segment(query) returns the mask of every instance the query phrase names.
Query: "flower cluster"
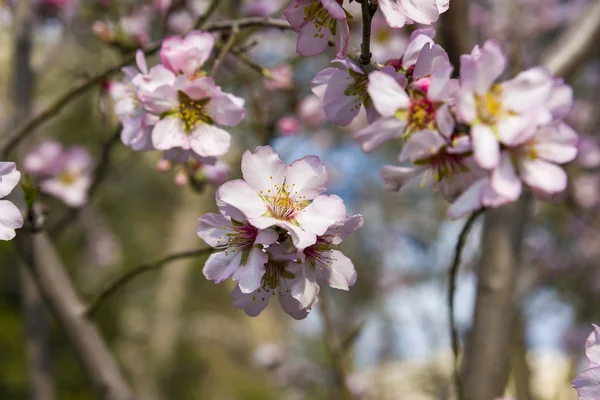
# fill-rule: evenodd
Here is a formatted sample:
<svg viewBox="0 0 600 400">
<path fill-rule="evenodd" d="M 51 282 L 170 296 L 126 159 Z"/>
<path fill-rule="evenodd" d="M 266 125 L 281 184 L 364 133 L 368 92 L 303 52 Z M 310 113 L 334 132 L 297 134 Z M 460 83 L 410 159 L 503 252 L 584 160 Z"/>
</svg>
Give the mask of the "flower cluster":
<svg viewBox="0 0 600 400">
<path fill-rule="evenodd" d="M 11 202 L 7 200 L 2 200 L 5 196 L 9 195 L 18 183 L 21 176 L 20 172 L 16 168 L 15 162 L 0 162 L 0 239 L 5 241 L 13 239 L 15 236 L 15 229 L 21 228 L 23 225 L 23 218 L 18 208 Z"/>
<path fill-rule="evenodd" d="M 243 309 L 248 315 L 256 316 L 265 308 L 273 294 L 278 297 L 284 311 L 296 319 L 304 319 L 316 302 L 321 285 L 328 285 L 334 288 L 346 290 L 356 282 L 356 273 L 352 261 L 335 247 L 363 224 L 362 215 L 347 216 L 343 200 L 335 195 L 323 195 L 327 188 L 328 176 L 326 168 L 316 156 L 307 156 L 287 166 L 269 145 L 255 149 L 254 153 L 246 150 L 242 159 L 242 173 L 244 178 L 227 182 L 218 188 L 216 198 L 220 213 L 209 213 L 200 218 L 197 233 L 201 238 L 218 251 L 212 254 L 205 264 L 204 273 L 207 278 L 218 283 L 230 277 L 237 283 L 232 295 L 235 307 Z"/>
<path fill-rule="evenodd" d="M 572 89 L 561 80 L 553 77 L 549 71 L 541 67 L 531 68 L 504 82 L 496 82 L 506 69 L 507 60 L 498 43 L 492 40 L 474 48 L 471 54 L 461 56 L 460 79 L 450 78 L 454 69 L 443 49 L 433 41 L 435 31 L 432 27 L 413 31 L 403 57 L 387 61 L 385 66 L 366 75 L 361 68 L 349 59 L 336 60 L 342 68 L 328 68 L 318 73 L 313 82 L 313 92 L 320 98 L 329 120 L 341 125 L 347 125 L 355 118 L 361 105 L 365 107 L 370 125 L 354 135 L 366 152 L 372 151 L 388 140 L 399 138 L 405 143 L 398 158 L 402 166 L 385 166 L 381 172 L 387 189 L 398 190 L 415 177 L 422 176 L 422 184 L 431 183 L 452 205 L 447 214 L 452 218 L 459 218 L 482 207 L 496 207 L 517 200 L 526 184 L 539 198 L 550 198 L 566 188 L 568 176 L 559 165 L 573 160 L 577 153 L 578 136 L 563 120 L 572 105 Z"/>
<path fill-rule="evenodd" d="M 92 182 L 92 159 L 88 151 L 84 147 L 76 146 L 66 149 L 59 143 L 55 141 L 44 141 L 24 157 L 24 168 L 31 175 L 40 178 L 40 191 L 59 199 L 71 207 L 81 207 L 87 203 L 89 189 Z"/>
<path fill-rule="evenodd" d="M 212 52 L 214 45 L 214 39 L 211 33 L 200 31 L 192 31 L 184 37 L 172 36 L 165 39 L 162 43 L 160 54 L 161 63 L 149 69 L 143 53 L 138 50 L 137 60 L 138 69 L 127 67 L 123 69 L 125 75 L 123 81 L 110 83 L 109 91 L 115 101 L 115 112 L 123 125 L 122 142 L 136 151 L 153 150 L 162 150 L 166 159 L 184 163 L 192 158 L 204 164 L 215 164 L 217 157 L 224 155 L 229 150 L 231 139 L 230 134 L 219 126 L 236 126 L 245 117 L 244 100 L 222 90 L 202 69 Z"/>
<path fill-rule="evenodd" d="M 594 325 L 594 330 L 587 339 L 585 345 L 585 349 L 586 355 L 589 361 L 588 368 L 575 377 L 572 383 L 573 388 L 577 390 L 579 400 L 594 400 L 600 398 L 600 327 Z"/>
</svg>

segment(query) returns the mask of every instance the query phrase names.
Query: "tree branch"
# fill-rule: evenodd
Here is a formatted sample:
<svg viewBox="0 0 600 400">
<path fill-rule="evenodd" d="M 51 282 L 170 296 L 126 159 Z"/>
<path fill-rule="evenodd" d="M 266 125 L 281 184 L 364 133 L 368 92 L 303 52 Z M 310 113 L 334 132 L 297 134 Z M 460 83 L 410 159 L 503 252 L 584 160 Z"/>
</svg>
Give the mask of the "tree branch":
<svg viewBox="0 0 600 400">
<path fill-rule="evenodd" d="M 328 293 L 321 291 L 320 294 L 321 310 L 321 314 L 323 322 L 326 344 L 330 354 L 330 358 L 333 368 L 334 375 L 339 392 L 337 396 L 331 397 L 347 400 L 354 399 L 348 387 L 348 376 L 346 366 L 346 357 L 337 331 L 332 317 Z"/>
<path fill-rule="evenodd" d="M 45 302 L 60 325 L 67 335 L 85 371 L 92 382 L 98 394 L 98 398 L 109 400 L 132 400 L 133 396 L 128 384 L 96 325 L 83 314 L 85 307 L 77 295 L 53 245 L 48 238 L 45 232 L 32 233 L 23 229 L 15 239 L 16 250 L 19 256 L 30 271 Z"/>
<path fill-rule="evenodd" d="M 211 248 L 200 249 L 188 251 L 172 254 L 155 262 L 139 266 L 127 272 L 106 285 L 102 291 L 90 302 L 88 307 L 85 309 L 84 314 L 88 316 L 92 316 L 110 296 L 111 296 L 119 289 L 137 276 L 149 271 L 158 269 L 172 262 L 186 258 L 197 257 L 211 253 L 214 250 Z"/>
<path fill-rule="evenodd" d="M 542 64 L 551 70 L 555 75 L 567 78 L 577 69 L 590 54 L 593 51 L 598 49 L 598 42 L 600 39 L 600 0 L 594 0 L 582 13 L 581 18 L 577 19 L 558 39 L 554 41 L 552 46 L 546 50 L 542 59 Z"/>
<path fill-rule="evenodd" d="M 462 252 L 466 243 L 469 233 L 476 219 L 486 210 L 482 208 L 477 211 L 472 213 L 464 225 L 459 235 L 455 250 L 455 254 L 453 262 L 449 270 L 448 288 L 449 320 L 450 332 L 452 347 L 454 358 L 454 379 L 459 400 L 463 398 L 462 383 L 460 376 L 459 353 L 459 337 L 454 316 L 454 296 L 456 288 L 456 280 L 461 262 Z"/>
<path fill-rule="evenodd" d="M 220 52 L 218 56 L 214 61 L 210 75 L 210 77 L 214 79 L 217 75 L 227 55 L 231 52 L 234 45 L 237 39 L 239 32 L 239 28 L 237 25 L 233 25 L 228 38 L 224 45 L 222 47 Z"/>
<path fill-rule="evenodd" d="M 372 20 L 374 15 L 377 10 L 377 4 L 371 4 L 370 0 L 363 0 L 361 4 L 362 20 L 362 33 L 361 54 L 359 60 L 359 64 L 364 70 L 370 68 L 371 57 L 372 55 L 370 50 L 371 34 L 371 26 Z"/>
<path fill-rule="evenodd" d="M 104 81 L 110 76 L 118 72 L 124 67 L 135 62 L 135 55 L 130 55 L 117 64 L 106 69 L 81 82 L 55 100 L 49 105 L 35 116 L 26 121 L 24 124 L 9 134 L 0 151 L 0 159 L 5 160 L 10 153 L 15 149 L 17 145 L 37 128 L 51 118 L 55 116 L 69 103 L 96 85 Z M 211 32 L 226 30 L 230 30 L 235 24 L 241 29 L 254 27 L 258 27 L 286 29 L 293 29 L 287 21 L 271 18 L 253 17 L 230 21 L 219 21 L 206 25 L 204 29 Z M 160 48 L 161 42 L 150 45 L 142 51 L 147 55 L 151 55 L 157 52 Z"/>
</svg>

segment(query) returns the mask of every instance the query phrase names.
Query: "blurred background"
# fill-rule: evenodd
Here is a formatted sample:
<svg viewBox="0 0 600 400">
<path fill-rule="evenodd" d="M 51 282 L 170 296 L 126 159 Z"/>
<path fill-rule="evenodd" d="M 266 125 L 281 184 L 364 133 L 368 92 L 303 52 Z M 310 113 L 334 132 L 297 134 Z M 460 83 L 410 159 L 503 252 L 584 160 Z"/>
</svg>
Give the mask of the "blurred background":
<svg viewBox="0 0 600 400">
<path fill-rule="evenodd" d="M 325 319 L 329 318 L 348 358 L 348 386 L 356 399 L 452 400 L 452 357 L 448 324 L 447 272 L 463 222 L 446 220 L 447 203 L 416 183 L 400 193 L 385 192 L 379 177 L 380 165 L 394 163 L 400 144 L 392 143 L 371 154 L 363 153 L 351 134 L 367 124 L 363 114 L 345 129 L 327 122 L 310 92 L 310 80 L 334 58 L 333 48 L 318 57 L 302 58 L 295 54 L 296 32 L 257 28 L 245 31 L 241 45 L 248 58 L 272 71 L 275 80 L 268 80 L 233 57 L 226 58 L 217 83 L 246 100 L 247 119 L 231 131 L 235 143 L 226 158 L 232 179 L 240 176 L 239 163 L 243 150 L 270 143 L 288 163 L 310 153 L 320 156 L 332 175 L 329 191 L 344 198 L 350 214 L 363 213 L 366 224 L 341 248 L 358 269 L 358 283 L 348 292 L 326 291 L 330 312 L 324 316 L 320 305 L 303 321 L 294 321 L 273 304 L 255 319 L 232 307 L 229 282 L 217 286 L 202 276 L 203 257 L 175 262 L 137 277 L 102 305 L 94 317 L 140 400 L 183 399 L 338 399 Z M 568 190 L 552 202 L 531 201 L 520 247 L 508 394 L 520 400 L 570 400 L 578 398 L 569 381 L 588 364 L 582 350 L 593 323 L 600 323 L 600 221 L 598 211 L 600 203 L 600 47 L 567 78 L 575 89 L 575 102 L 568 121 L 582 137 L 579 158 L 566 167 L 571 177 Z M 65 146 L 84 145 L 95 161 L 106 160 L 106 175 L 85 209 L 75 212 L 56 199 L 40 197 L 40 211 L 80 296 L 89 301 L 110 280 L 131 269 L 179 251 L 201 248 L 205 244 L 194 234 L 198 217 L 215 209 L 215 186 L 210 181 L 199 190 L 181 181 L 178 167 L 158 173 L 159 152 L 137 153 L 112 139 L 119 128 L 106 80 L 76 99 L 24 141 L 10 159 L 18 162 L 44 139 L 56 139 Z M 133 50 L 170 34 L 185 34 L 205 10 L 209 1 L 60 0 L 2 1 L 0 8 L 0 139 L 82 80 L 119 62 Z M 64 333 L 46 309 L 31 299 L 11 242 L 0 242 L 0 400 L 30 399 L 28 350 L 33 332 L 56 399 L 83 400 L 96 397 Z M 543 53 L 567 27 L 577 23 L 592 0 L 474 0 L 470 2 L 470 27 L 478 43 L 496 37 L 511 56 L 514 72 L 538 64 Z M 462 339 L 472 326 L 484 216 L 469 233 L 458 280 L 455 314 Z M 413 26 L 391 30 L 378 13 L 373 23 L 373 56 L 379 63 L 401 56 Z M 222 0 L 214 19 L 269 15 L 280 18 L 289 0 Z M 17 56 L 23 27 L 29 31 L 32 98 L 28 101 L 17 77 L 25 68 Z M 353 47 L 360 46 L 360 4 L 344 2 L 352 15 Z M 160 62 L 152 56 L 149 65 Z"/>
</svg>

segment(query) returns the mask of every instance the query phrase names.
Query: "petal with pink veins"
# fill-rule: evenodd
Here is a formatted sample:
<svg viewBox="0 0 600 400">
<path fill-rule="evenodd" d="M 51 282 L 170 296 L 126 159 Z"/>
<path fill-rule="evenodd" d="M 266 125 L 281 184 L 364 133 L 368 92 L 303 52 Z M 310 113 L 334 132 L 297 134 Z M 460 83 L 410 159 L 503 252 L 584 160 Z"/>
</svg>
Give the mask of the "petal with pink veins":
<svg viewBox="0 0 600 400">
<path fill-rule="evenodd" d="M 243 154 L 242 159 L 241 168 L 244 180 L 247 181 L 249 186 L 257 192 L 261 192 L 267 196 L 269 190 L 274 190 L 275 185 L 280 188 L 283 183 L 286 175 L 287 166 L 273 150 L 270 146 L 258 146 L 253 154 L 248 150 Z"/>
<path fill-rule="evenodd" d="M 320 159 L 316 156 L 307 156 L 292 163 L 287 169 L 285 184 L 286 189 L 293 197 L 302 196 L 306 200 L 311 200 L 318 196 L 327 190 L 327 184 L 329 176 L 325 165 L 321 163 Z"/>
<path fill-rule="evenodd" d="M 242 258 L 242 251 L 234 251 L 234 249 L 229 249 L 227 250 L 211 254 L 205 263 L 203 270 L 204 277 L 217 283 L 222 282 L 232 276 L 232 275 L 240 266 Z"/>
<path fill-rule="evenodd" d="M 233 207 L 243 213 L 248 218 L 259 218 L 268 211 L 266 203 L 262 200 L 258 194 L 246 181 L 239 179 L 235 180 L 229 181 L 220 186 L 217 192 L 217 195 L 220 201 Z M 257 227 L 260 229 L 269 227 L 267 226 L 263 227 Z"/>
</svg>

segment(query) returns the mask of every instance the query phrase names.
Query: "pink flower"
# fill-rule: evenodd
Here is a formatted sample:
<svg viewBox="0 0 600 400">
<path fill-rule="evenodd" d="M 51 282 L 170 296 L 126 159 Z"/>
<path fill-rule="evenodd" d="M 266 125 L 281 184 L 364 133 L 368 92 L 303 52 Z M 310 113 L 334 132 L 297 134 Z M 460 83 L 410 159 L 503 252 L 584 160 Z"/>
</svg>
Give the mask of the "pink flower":
<svg viewBox="0 0 600 400">
<path fill-rule="evenodd" d="M 217 192 L 217 204 L 226 204 L 239 210 L 251 224 L 260 229 L 264 229 L 275 226 L 285 229 L 292 237 L 294 245 L 300 251 L 316 243 L 318 236 L 325 234 L 328 228 L 345 218 L 345 207 L 343 202 L 337 195 L 321 195 L 327 189 L 328 172 L 317 156 L 308 156 L 296 161 L 287 167 L 270 146 L 256 148 L 255 153 L 245 152 L 242 159 L 242 168 L 243 180 L 233 180 L 222 185 Z"/>
<path fill-rule="evenodd" d="M 247 294 L 260 288 L 262 278 L 265 273 L 265 265 L 268 260 L 268 256 L 261 245 L 270 245 L 276 242 L 278 235 L 273 229 L 260 230 L 243 220 L 238 221 L 220 214 L 210 213 L 200 218 L 197 230 L 197 235 L 214 248 L 222 251 L 211 254 L 205 264 L 203 272 L 207 279 L 212 280 L 219 283 L 230 277 L 237 282 L 242 292 Z"/>
<path fill-rule="evenodd" d="M 220 160 L 217 160 L 214 165 L 208 164 L 202 164 L 202 172 L 207 182 L 213 185 L 221 185 L 226 182 L 229 178 L 231 168 L 228 164 Z"/>
<path fill-rule="evenodd" d="M 152 142 L 155 149 L 166 150 L 177 148 L 186 151 L 190 150 L 202 157 L 214 157 L 224 155 L 229 149 L 231 139 L 229 133 L 215 125 L 215 123 L 228 126 L 235 126 L 244 118 L 243 99 L 223 92 L 211 78 L 201 78 L 190 81 L 185 75 L 179 75 L 172 85 L 163 85 L 151 92 L 141 95 L 142 102 L 149 112 L 160 118 L 152 130 Z"/>
<path fill-rule="evenodd" d="M 342 59 L 347 58 L 350 33 L 345 10 L 341 6 L 342 0 L 294 0 L 284 13 L 288 21 L 293 28 L 299 31 L 297 46 L 297 52 L 302 56 L 312 56 L 320 54 L 327 48 L 330 37 L 334 34 L 336 46 L 336 57 Z"/>
<path fill-rule="evenodd" d="M 491 186 L 495 192 L 508 199 L 515 200 L 520 196 L 522 188 L 521 180 L 525 183 L 536 193 L 545 197 L 554 195 L 565 190 L 567 185 L 567 176 L 564 170 L 557 165 L 571 161 L 577 156 L 577 149 L 578 135 L 567 125 L 561 122 L 548 125 L 538 129 L 529 135 L 522 135 L 509 144 L 511 146 L 502 151 L 498 165 L 491 173 Z"/>
<path fill-rule="evenodd" d="M 381 176 L 387 189 L 396 191 L 401 189 L 410 181 L 422 175 L 421 187 L 427 183 L 432 184 L 436 192 L 440 192 L 447 201 L 453 202 L 463 190 L 467 188 L 475 179 L 468 154 L 471 149 L 469 137 L 465 135 L 448 136 L 446 137 L 432 130 L 422 130 L 410 136 L 403 148 L 399 158 L 400 162 L 409 160 L 414 164 L 410 166 L 383 166 Z"/>
<path fill-rule="evenodd" d="M 363 225 L 363 219 L 361 215 L 355 215 L 347 218 L 342 222 L 338 223 L 329 228 L 324 235 L 318 237 L 316 243 L 304 249 L 298 261 L 290 263 L 287 268 L 296 278 L 294 283 L 290 288 L 290 293 L 300 304 L 304 308 L 311 308 L 316 301 L 316 297 L 322 285 L 328 285 L 334 288 L 347 291 L 356 281 L 357 275 L 352 261 L 335 247 Z"/>
<path fill-rule="evenodd" d="M 368 77 L 364 73 L 360 67 L 348 58 L 343 60 L 338 59 L 332 60 L 343 68 L 327 68 L 319 72 L 311 82 L 313 93 L 321 100 L 323 108 L 329 120 L 339 125 L 346 126 L 358 115 L 362 104 L 366 104 L 367 113 L 369 121 L 373 121 L 379 116 L 368 99 L 367 87 Z M 385 72 L 394 73 L 391 68 L 387 67 Z"/>
<path fill-rule="evenodd" d="M 60 143 L 54 142 L 43 142 L 25 157 L 24 162 L 26 170 L 30 173 L 41 177 L 41 191 L 61 200 L 70 207 L 82 207 L 87 201 L 87 193 L 91 183 L 91 174 L 92 160 L 88 151 L 84 147 L 75 146 L 65 151 Z"/>
<path fill-rule="evenodd" d="M 132 67 L 123 67 L 124 77 L 122 82 L 112 82 L 109 87 L 109 93 L 115 101 L 115 111 L 123 126 L 121 137 L 122 142 L 136 151 L 145 151 L 153 149 L 151 138 L 152 127 L 159 119 L 148 113 L 140 99 L 146 93 L 151 92 L 162 85 L 175 83 L 175 75 L 161 65 L 154 66 L 149 71 L 143 52 L 139 50 L 136 54 L 136 59 L 139 71 Z"/>
<path fill-rule="evenodd" d="M 450 138 L 454 130 L 454 119 L 447 103 L 450 99 L 452 86 L 449 78 L 453 68 L 444 57 L 437 57 L 432 63 L 431 76 L 422 78 L 412 83 L 407 92 L 393 77 L 380 71 L 372 72 L 369 76 L 367 90 L 374 105 L 381 117 L 370 125 L 357 133 L 355 137 L 361 144 L 364 151 L 371 151 L 387 140 L 404 136 L 408 138 L 415 133 L 425 130 L 440 132 L 444 138 Z"/>
<path fill-rule="evenodd" d="M 593 324 L 594 330 L 587 339 L 585 344 L 586 352 L 589 362 L 589 368 L 580 373 L 572 382 L 572 386 L 577 390 L 579 400 L 595 400 L 600 398 L 600 327 Z"/>
<path fill-rule="evenodd" d="M 279 131 L 285 136 L 294 136 L 298 134 L 300 127 L 300 123 L 296 117 L 292 116 L 287 116 L 278 120 L 277 125 Z"/>
<path fill-rule="evenodd" d="M 389 25 L 392 27 L 400 28 L 407 24 L 414 22 L 429 25 L 436 21 L 441 13 L 447 10 L 449 1 L 445 0 L 420 0 L 416 2 L 412 0 L 379 0 L 379 8 L 384 15 Z"/>
<path fill-rule="evenodd" d="M 160 55 L 162 64 L 171 71 L 176 74 L 184 74 L 191 78 L 196 76 L 208 58 L 209 58 L 214 46 L 214 39 L 211 33 L 197 30 L 189 32 L 185 37 L 175 36 L 171 36 L 164 39 L 161 46 Z"/>
<path fill-rule="evenodd" d="M 277 90 L 287 90 L 293 88 L 293 70 L 289 64 L 282 64 L 278 66 L 270 69 L 271 79 L 265 79 L 265 88 L 272 91 Z"/>
<path fill-rule="evenodd" d="M 539 67 L 522 72 L 513 79 L 501 84 L 493 84 L 506 67 L 506 59 L 498 43 L 489 39 L 481 49 L 476 46 L 470 55 L 462 55 L 460 75 L 461 79 L 460 90 L 456 92 L 456 115 L 461 122 L 471 125 L 471 134 L 475 159 L 484 169 L 491 169 L 497 166 L 500 161 L 500 143 L 507 144 L 524 135 L 529 135 L 539 126 L 549 123 L 553 117 L 548 109 L 554 83 L 549 71 Z"/>
<path fill-rule="evenodd" d="M 7 200 L 0 200 L 0 240 L 8 241 L 14 238 L 16 234 L 14 230 L 23 227 L 23 218 L 18 208 L 11 202 Z M 0 199 L 9 195 L 19 182 L 21 174 L 17 171 L 15 163 L 11 162 L 0 162 Z"/>
<path fill-rule="evenodd" d="M 153 0 L 153 7 L 162 14 L 166 12 L 171 6 L 173 2 L 173 0 Z"/>
<path fill-rule="evenodd" d="M 321 125 L 324 121 L 327 115 L 325 114 L 321 104 L 321 100 L 315 95 L 311 95 L 303 98 L 300 102 L 298 106 L 298 114 L 302 123 L 307 125 L 311 127 L 315 127 Z"/>
<path fill-rule="evenodd" d="M 240 285 L 236 286 L 232 293 L 233 305 L 237 308 L 243 309 L 246 314 L 250 316 L 256 316 L 260 314 L 268 304 L 273 295 L 277 296 L 281 306 L 284 311 L 293 318 L 298 320 L 303 319 L 307 316 L 311 309 L 302 307 L 299 301 L 291 295 L 291 289 L 294 285 L 297 277 L 286 268 L 293 264 L 294 252 L 290 252 L 288 242 L 272 246 L 269 246 L 266 250 L 269 256 L 269 260 L 266 264 L 259 288 L 249 293 L 244 293 Z M 316 293 L 314 293 L 314 298 L 311 304 L 316 303 Z"/>
</svg>

